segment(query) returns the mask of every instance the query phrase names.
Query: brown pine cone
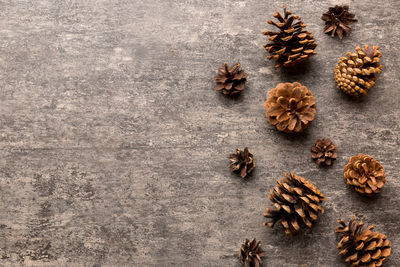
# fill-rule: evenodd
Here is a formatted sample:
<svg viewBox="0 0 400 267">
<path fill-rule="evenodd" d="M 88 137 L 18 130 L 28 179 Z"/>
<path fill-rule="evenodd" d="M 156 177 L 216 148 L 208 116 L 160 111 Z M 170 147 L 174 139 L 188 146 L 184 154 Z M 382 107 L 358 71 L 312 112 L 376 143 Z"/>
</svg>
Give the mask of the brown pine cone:
<svg viewBox="0 0 400 267">
<path fill-rule="evenodd" d="M 382 54 L 379 50 L 379 46 L 368 47 L 370 46 L 366 45 L 364 50 L 360 47 L 356 48 L 357 53 L 347 52 L 346 57 L 341 57 L 338 64 L 335 68 L 334 73 L 336 83 L 338 88 L 347 94 L 356 97 L 366 95 L 377 79 L 376 74 L 381 73 L 382 66 L 380 63 L 380 58 Z"/>
<path fill-rule="evenodd" d="M 246 239 L 242 245 L 239 251 L 239 258 L 245 265 L 245 267 L 259 267 L 262 262 L 261 257 L 265 256 L 265 252 L 261 249 L 261 241 L 257 241 L 254 237 L 252 240 Z"/>
<path fill-rule="evenodd" d="M 267 23 L 273 25 L 278 28 L 278 32 L 264 31 L 263 34 L 269 36 L 269 40 L 271 42 L 264 45 L 265 49 L 271 54 L 267 58 L 276 60 L 275 68 L 284 67 L 291 67 L 296 65 L 307 58 L 317 54 L 314 50 L 317 45 L 311 32 L 303 30 L 306 26 L 301 20 L 300 16 L 291 16 L 292 12 L 287 10 L 286 9 L 286 4 L 283 8 L 284 14 L 277 12 L 273 15 L 279 22 L 275 22 L 269 19 Z"/>
<path fill-rule="evenodd" d="M 320 166 L 325 165 L 329 166 L 332 165 L 333 160 L 336 160 L 337 156 L 337 147 L 332 143 L 330 139 L 318 139 L 311 149 L 312 155 L 312 159 L 316 160 L 317 162 Z"/>
<path fill-rule="evenodd" d="M 390 242 L 385 235 L 378 232 L 372 232 L 375 226 L 368 226 L 363 232 L 362 229 L 365 223 L 360 222 L 356 225 L 355 219 L 353 217 L 347 226 L 343 220 L 338 220 L 340 226 L 335 228 L 335 232 L 341 234 L 341 239 L 338 244 L 337 248 L 340 250 L 339 254 L 345 257 L 345 262 L 352 266 L 362 266 L 367 267 L 382 266 L 383 261 L 391 254 L 391 246 Z"/>
<path fill-rule="evenodd" d="M 354 19 L 355 15 L 349 12 L 349 6 L 345 5 L 342 6 L 336 5 L 334 7 L 330 7 L 328 11 L 324 13 L 321 19 L 325 21 L 325 28 L 324 33 L 331 33 L 332 38 L 336 34 L 342 39 L 344 33 L 350 33 L 351 29 L 352 28 L 348 25 L 357 21 L 358 20 Z"/>
<path fill-rule="evenodd" d="M 241 177 L 244 178 L 249 174 L 252 172 L 255 167 L 255 161 L 253 156 L 254 155 L 249 152 L 249 150 L 247 146 L 242 152 L 240 149 L 236 149 L 236 153 L 229 156 L 229 158 L 231 162 L 229 167 L 231 172 L 240 173 Z"/>
<path fill-rule="evenodd" d="M 263 224 L 272 228 L 276 222 L 280 222 L 284 228 L 286 234 L 296 233 L 300 228 L 299 224 L 303 224 L 310 228 L 311 228 L 313 222 L 317 220 L 317 215 L 319 212 L 324 213 L 324 210 L 321 205 L 325 198 L 323 194 L 316 188 L 316 186 L 306 179 L 291 172 L 288 174 L 284 172 L 284 178 L 277 181 L 277 186 L 273 188 L 268 196 L 270 200 L 274 203 L 275 211 L 268 208 L 266 213 L 263 216 L 272 220 Z"/>
<path fill-rule="evenodd" d="M 386 182 L 385 172 L 383 166 L 377 161 L 373 157 L 363 154 L 359 154 L 359 155 L 351 157 L 350 161 L 344 168 L 344 177 L 349 185 L 353 186 L 357 192 L 363 195 L 371 197 L 380 192 Z"/>
<path fill-rule="evenodd" d="M 269 90 L 268 97 L 264 105 L 266 112 L 266 116 L 270 124 L 274 125 L 279 131 L 288 132 L 286 133 L 300 132 L 307 128 L 310 123 L 314 118 L 316 113 L 316 104 L 315 99 L 311 91 L 306 87 L 297 82 L 292 83 L 279 83 L 276 88 Z"/>
<path fill-rule="evenodd" d="M 218 75 L 213 78 L 217 82 L 216 90 L 221 92 L 226 95 L 230 95 L 239 93 L 244 90 L 246 81 L 248 75 L 245 71 L 240 69 L 241 64 L 239 62 L 231 67 L 228 67 L 227 63 L 224 63 L 222 68 L 218 68 Z"/>
</svg>

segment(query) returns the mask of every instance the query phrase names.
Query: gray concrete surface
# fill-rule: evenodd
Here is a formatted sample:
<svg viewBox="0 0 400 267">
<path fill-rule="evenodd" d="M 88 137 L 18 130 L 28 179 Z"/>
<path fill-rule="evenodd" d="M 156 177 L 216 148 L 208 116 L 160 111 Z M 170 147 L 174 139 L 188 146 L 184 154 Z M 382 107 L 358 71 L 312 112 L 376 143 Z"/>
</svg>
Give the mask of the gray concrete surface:
<svg viewBox="0 0 400 267">
<path fill-rule="evenodd" d="M 337 0 L 286 1 L 290 9 L 301 16 L 319 43 L 316 56 L 309 60 L 302 70 L 295 72 L 276 70 L 265 58 L 263 30 L 268 29 L 266 21 L 286 2 L 265 0 L 232 1 L 158 0 L 66 0 L 8 1 L 0 1 L 0 240 L 0 266 L 240 266 L 235 254 L 244 238 L 258 237 L 267 252 L 264 266 L 346 266 L 335 248 L 337 240 L 333 232 L 338 218 L 348 219 L 353 216 L 375 225 L 377 230 L 388 235 L 394 250 L 384 266 L 400 266 L 399 206 L 400 202 L 399 163 L 399 41 L 399 0 L 377 1 L 367 0 L 345 1 L 358 18 L 352 34 L 341 41 L 324 34 L 320 15 Z M 326 212 L 312 229 L 292 237 L 286 237 L 280 228 L 272 230 L 262 227 L 264 207 L 269 205 L 266 195 L 283 171 L 292 171 L 313 181 L 326 196 Z M 281 81 L 299 81 L 311 89 L 317 100 L 317 117 L 305 134 L 291 135 L 279 133 L 265 121 L 263 104 L 267 91 Z M 356 101 L 346 97 L 335 88 L 333 69 L 339 57 L 365 43 L 381 45 L 384 69 L 376 85 L 367 97 Z M 345 185 L 342 169 L 351 156 L 362 152 L 372 155 L 384 165 L 388 182 L 380 196 L 370 200 L 361 197 Z M 250 76 L 246 89 L 238 99 L 231 99 L 215 92 L 213 78 L 218 67 L 225 61 L 231 64 L 240 61 Z M 246 181 L 228 172 L 227 154 L 248 145 L 255 156 L 257 166 L 252 177 Z M 317 138 L 330 137 L 339 146 L 339 158 L 331 168 L 319 168 L 310 158 L 310 148 Z"/>
</svg>

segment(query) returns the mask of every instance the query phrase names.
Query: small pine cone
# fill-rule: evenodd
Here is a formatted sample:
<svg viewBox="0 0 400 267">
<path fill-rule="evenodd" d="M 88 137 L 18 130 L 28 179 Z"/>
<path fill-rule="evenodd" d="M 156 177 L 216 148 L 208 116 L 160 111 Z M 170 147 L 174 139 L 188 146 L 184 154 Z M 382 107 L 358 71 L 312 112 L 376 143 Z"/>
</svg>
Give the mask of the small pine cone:
<svg viewBox="0 0 400 267">
<path fill-rule="evenodd" d="M 275 224 L 275 223 L 280 221 L 287 235 L 297 232 L 300 228 L 299 224 L 303 224 L 310 228 L 311 228 L 313 222 L 317 220 L 317 216 L 318 212 L 324 213 L 324 210 L 321 205 L 325 198 L 323 194 L 316 188 L 316 186 L 306 179 L 291 172 L 288 174 L 284 172 L 284 179 L 276 181 L 278 185 L 271 190 L 268 196 L 270 200 L 274 203 L 275 211 L 268 208 L 266 213 L 263 216 L 272 220 L 263 224 L 268 225 L 271 229 Z"/>
<path fill-rule="evenodd" d="M 345 262 L 352 266 L 360 266 L 369 267 L 382 266 L 383 261 L 391 254 L 391 246 L 390 242 L 385 235 L 378 232 L 373 232 L 374 226 L 368 226 L 363 232 L 362 230 L 364 223 L 362 222 L 356 223 L 354 218 L 352 218 L 347 226 L 343 220 L 337 220 L 340 226 L 336 227 L 335 232 L 341 234 L 341 239 L 338 244 L 337 248 L 340 250 L 339 254 L 345 257 Z"/>
<path fill-rule="evenodd" d="M 370 46 L 366 45 L 364 50 L 360 47 L 356 48 L 357 53 L 347 52 L 346 57 L 341 57 L 338 64 L 335 68 L 334 73 L 336 83 L 338 88 L 347 94 L 356 97 L 366 95 L 377 79 L 376 74 L 381 73 L 382 66 L 380 63 L 380 58 L 382 54 L 379 50 L 379 46 L 368 47 Z"/>
<path fill-rule="evenodd" d="M 244 242 L 241 246 L 240 250 L 239 251 L 239 258 L 245 265 L 245 267 L 259 267 L 262 262 L 261 257 L 263 257 L 265 253 L 261 248 L 261 241 L 257 241 L 254 237 L 251 241 L 247 239 Z"/>
<path fill-rule="evenodd" d="M 337 147 L 332 143 L 330 139 L 318 139 L 315 144 L 311 149 L 312 155 L 312 159 L 316 160 L 316 161 L 320 166 L 325 165 L 329 166 L 332 165 L 333 160 L 337 160 Z"/>
<path fill-rule="evenodd" d="M 359 155 L 351 157 L 350 161 L 344 168 L 344 177 L 349 185 L 354 186 L 355 190 L 361 194 L 367 196 L 371 197 L 380 192 L 386 182 L 385 172 L 383 166 L 377 161 L 373 157 L 363 154 L 359 154 Z"/>
<path fill-rule="evenodd" d="M 264 31 L 263 34 L 269 36 L 269 40 L 271 42 L 264 45 L 265 49 L 271 54 L 267 58 L 276 60 L 275 68 L 284 67 L 291 67 L 296 65 L 307 58 L 317 54 L 314 50 L 317 45 L 311 32 L 303 30 L 306 26 L 301 20 L 300 16 L 293 16 L 291 11 L 286 10 L 286 6 L 283 6 L 284 14 L 277 12 L 273 15 L 279 22 L 275 22 L 269 19 L 267 23 L 273 25 L 278 28 L 278 32 L 268 31 Z"/>
<path fill-rule="evenodd" d="M 241 64 L 239 62 L 231 67 L 228 67 L 227 63 L 224 63 L 222 68 L 218 68 L 218 75 L 213 78 L 217 82 L 216 89 L 217 91 L 221 91 L 223 94 L 228 95 L 237 94 L 244 90 L 246 81 L 248 75 L 245 71 L 240 69 Z"/>
<path fill-rule="evenodd" d="M 292 83 L 279 83 L 276 88 L 269 90 L 268 97 L 264 105 L 266 112 L 266 116 L 270 124 L 276 126 L 277 130 L 289 133 L 300 132 L 307 128 L 310 123 L 314 118 L 316 113 L 316 104 L 315 99 L 311 91 L 306 87 L 297 82 Z"/>
<path fill-rule="evenodd" d="M 240 173 L 241 177 L 244 178 L 249 174 L 252 172 L 255 167 L 255 161 L 253 156 L 254 155 L 249 152 L 249 150 L 247 146 L 243 151 L 239 149 L 236 149 L 236 153 L 229 156 L 230 162 L 231 162 L 229 167 L 231 172 Z"/>
<path fill-rule="evenodd" d="M 334 37 L 335 33 L 342 39 L 344 33 L 350 33 L 351 29 L 352 28 L 348 25 L 357 21 L 358 20 L 354 19 L 355 15 L 349 12 L 349 5 L 338 6 L 340 5 L 335 5 L 334 7 L 330 7 L 328 11 L 320 18 L 325 21 L 325 28 L 324 32 L 328 34 L 331 33 L 331 36 Z"/>
</svg>

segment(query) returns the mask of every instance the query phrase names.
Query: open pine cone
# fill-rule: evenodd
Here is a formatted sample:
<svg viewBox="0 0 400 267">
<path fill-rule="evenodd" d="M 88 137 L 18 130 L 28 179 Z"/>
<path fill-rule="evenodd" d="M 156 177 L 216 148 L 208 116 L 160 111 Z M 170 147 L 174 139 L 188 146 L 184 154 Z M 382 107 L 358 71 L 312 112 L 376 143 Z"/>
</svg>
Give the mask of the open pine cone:
<svg viewBox="0 0 400 267">
<path fill-rule="evenodd" d="M 279 83 L 276 88 L 269 90 L 268 97 L 264 105 L 266 112 L 266 116 L 270 124 L 274 125 L 278 130 L 290 133 L 296 132 L 300 132 L 307 128 L 310 123 L 314 118 L 316 113 L 316 104 L 315 99 L 311 91 L 306 87 L 297 82 L 292 83 Z"/>
<path fill-rule="evenodd" d="M 246 81 L 248 75 L 245 71 L 240 69 L 241 64 L 239 62 L 231 67 L 228 67 L 227 63 L 224 63 L 222 68 L 218 68 L 218 75 L 213 78 L 217 82 L 216 89 L 217 91 L 221 91 L 223 94 L 230 95 L 239 93 L 244 90 Z"/>
<path fill-rule="evenodd" d="M 302 61 L 316 54 L 314 50 L 317 45 L 311 32 L 303 30 L 306 26 L 301 20 L 300 16 L 293 16 L 291 11 L 286 10 L 286 6 L 283 6 L 284 14 L 277 12 L 273 15 L 279 22 L 275 22 L 269 19 L 267 24 L 271 24 L 278 28 L 278 32 L 268 31 L 264 31 L 263 34 L 269 36 L 269 40 L 271 42 L 264 45 L 265 49 L 271 54 L 267 58 L 276 60 L 275 68 L 284 67 L 291 67 L 296 65 Z"/>
<path fill-rule="evenodd" d="M 391 254 L 391 246 L 390 242 L 385 235 L 378 232 L 372 232 L 375 226 L 369 226 L 363 231 L 364 222 L 356 223 L 353 217 L 347 225 L 343 220 L 338 220 L 341 226 L 336 227 L 335 232 L 341 234 L 341 239 L 338 244 L 337 248 L 340 250 L 339 254 L 345 257 L 345 262 L 352 266 L 360 266 L 369 267 L 382 266 L 383 261 Z"/>
<path fill-rule="evenodd" d="M 249 150 L 247 146 L 243 151 L 239 149 L 236 149 L 236 153 L 229 156 L 230 162 L 231 162 L 229 167 L 231 171 L 231 172 L 240 173 L 241 177 L 244 178 L 249 174 L 252 172 L 255 167 L 255 161 L 253 156 L 254 155 L 249 152 Z"/>
<path fill-rule="evenodd" d="M 300 228 L 300 224 L 303 224 L 310 228 L 311 228 L 313 222 L 317 220 L 317 215 L 319 212 L 324 213 L 324 210 L 321 205 L 325 198 L 323 194 L 316 188 L 316 186 L 306 179 L 291 172 L 288 174 L 284 172 L 284 178 L 277 181 L 277 186 L 273 188 L 268 196 L 270 200 L 274 203 L 275 210 L 267 209 L 263 216 L 272 220 L 263 224 L 267 225 L 271 228 L 278 222 L 280 222 L 284 228 L 286 234 L 296 233 Z"/>
<path fill-rule="evenodd" d="M 351 157 L 350 161 L 344 168 L 344 177 L 349 185 L 353 186 L 357 192 L 363 195 L 371 197 L 375 195 L 380 192 L 386 182 L 385 172 L 383 166 L 371 156 L 362 154 L 355 156 Z"/>
<path fill-rule="evenodd" d="M 311 149 L 312 155 L 312 159 L 316 160 L 317 162 L 320 166 L 325 165 L 329 166 L 332 164 L 333 160 L 336 160 L 337 156 L 337 147 L 332 142 L 330 139 L 318 139 L 315 144 Z"/>
<path fill-rule="evenodd" d="M 334 7 L 330 7 L 328 11 L 324 13 L 321 19 L 325 21 L 325 28 L 324 32 L 328 34 L 331 33 L 332 38 L 336 34 L 342 39 L 344 33 L 350 33 L 351 29 L 352 28 L 348 25 L 357 21 L 358 20 L 354 19 L 355 15 L 349 12 L 349 6 L 345 5 L 342 6 L 336 5 Z"/>
<path fill-rule="evenodd" d="M 252 240 L 246 239 L 242 245 L 239 251 L 239 258 L 245 265 L 245 267 L 259 267 L 262 262 L 261 257 L 263 257 L 265 253 L 261 248 L 261 241 L 257 241 L 254 237 Z"/>
<path fill-rule="evenodd" d="M 346 57 L 341 57 L 334 70 L 335 80 L 338 88 L 347 94 L 353 96 L 358 97 L 366 94 L 375 83 L 376 79 L 376 74 L 381 73 L 382 66 L 380 63 L 380 58 L 382 54 L 379 50 L 379 46 L 368 47 L 370 46 L 366 45 L 364 50 L 360 47 L 356 48 L 357 53 L 347 52 Z"/>
</svg>

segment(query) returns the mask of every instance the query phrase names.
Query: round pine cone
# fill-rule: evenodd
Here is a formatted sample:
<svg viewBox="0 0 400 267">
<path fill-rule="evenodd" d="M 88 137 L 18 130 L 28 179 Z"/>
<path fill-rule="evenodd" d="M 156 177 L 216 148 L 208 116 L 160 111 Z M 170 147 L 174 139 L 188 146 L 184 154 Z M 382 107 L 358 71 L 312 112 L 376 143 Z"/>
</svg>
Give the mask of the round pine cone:
<svg viewBox="0 0 400 267">
<path fill-rule="evenodd" d="M 292 83 L 279 83 L 276 88 L 269 90 L 268 97 L 264 105 L 266 112 L 266 116 L 270 124 L 274 125 L 279 131 L 288 132 L 286 133 L 300 132 L 307 128 L 310 123 L 314 118 L 316 113 L 316 101 L 311 91 L 306 87 L 297 82 Z"/>
<path fill-rule="evenodd" d="M 350 33 L 351 29 L 350 24 L 358 20 L 354 19 L 355 15 L 349 12 L 349 5 L 338 6 L 340 5 L 335 5 L 334 7 L 330 7 L 328 11 L 324 13 L 321 19 L 325 21 L 325 28 L 324 33 L 331 33 L 332 38 L 336 34 L 342 39 L 344 33 Z"/>
<path fill-rule="evenodd" d="M 390 242 L 385 235 L 378 232 L 372 232 L 375 226 L 368 226 L 363 232 L 362 229 L 365 223 L 360 222 L 356 225 L 355 219 L 353 217 L 347 225 L 343 220 L 338 220 L 341 226 L 336 227 L 335 232 L 341 234 L 341 239 L 338 244 L 337 248 L 340 250 L 339 254 L 345 257 L 345 262 L 352 266 L 366 266 L 364 267 L 382 266 L 383 261 L 391 254 L 391 246 Z"/>
<path fill-rule="evenodd" d="M 284 172 L 284 178 L 277 181 L 277 186 L 273 188 L 268 196 L 270 200 L 274 203 L 275 211 L 268 208 L 266 213 L 263 216 L 272 220 L 263 224 L 272 228 L 276 222 L 281 222 L 286 234 L 296 233 L 300 228 L 299 224 L 303 224 L 310 228 L 311 228 L 313 222 L 317 220 L 317 215 L 319 212 L 324 213 L 324 210 L 321 205 L 325 198 L 323 194 L 316 188 L 316 186 L 306 179 L 291 172 L 288 174 Z"/>
<path fill-rule="evenodd" d="M 341 57 L 334 70 L 335 80 L 338 88 L 347 94 L 356 97 L 358 97 L 366 94 L 375 83 L 376 79 L 376 74 L 380 73 L 382 68 L 380 64 L 380 58 L 382 54 L 379 50 L 379 46 L 368 47 L 370 46 L 366 45 L 364 50 L 360 47 L 356 48 L 357 53 L 347 52 L 347 57 Z"/>
<path fill-rule="evenodd" d="M 372 157 L 364 154 L 362 154 L 355 156 L 351 157 L 350 161 L 344 168 L 344 177 L 349 185 L 354 186 L 355 190 L 361 194 L 367 196 L 371 197 L 380 192 L 384 186 L 386 179 L 384 169 L 382 165 Z"/>
<path fill-rule="evenodd" d="M 337 147 L 332 143 L 330 139 L 318 139 L 315 144 L 311 149 L 312 155 L 312 159 L 316 160 L 317 162 L 320 166 L 325 165 L 329 166 L 332 165 L 333 160 L 336 160 L 337 156 Z"/>
<path fill-rule="evenodd" d="M 236 149 L 236 153 L 229 156 L 230 162 L 231 162 L 229 167 L 231 172 L 240 173 L 241 177 L 244 178 L 249 174 L 252 172 L 255 167 L 255 161 L 253 156 L 254 155 L 249 152 L 249 150 L 247 146 L 243 151 L 239 149 Z"/>
<path fill-rule="evenodd" d="M 269 19 L 267 23 L 273 25 L 278 28 L 278 32 L 264 31 L 263 34 L 269 36 L 268 40 L 272 42 L 263 45 L 270 54 L 266 59 L 276 59 L 275 68 L 284 67 L 291 67 L 296 65 L 302 61 L 318 53 L 314 51 L 317 45 L 311 32 L 303 30 L 306 26 L 301 20 L 300 16 L 293 16 L 291 11 L 286 10 L 286 5 L 283 8 L 284 11 L 283 16 L 280 12 L 276 12 L 273 16 L 279 21 L 275 22 Z"/>
<path fill-rule="evenodd" d="M 224 63 L 222 68 L 218 68 L 218 75 L 213 78 L 217 82 L 216 89 L 217 91 L 221 91 L 223 94 L 230 95 L 239 93 L 244 90 L 246 81 L 248 75 L 245 71 L 240 69 L 241 64 L 239 62 L 231 67 L 228 67 L 227 63 Z"/>
<path fill-rule="evenodd" d="M 239 251 L 239 259 L 244 263 L 246 267 L 259 267 L 262 262 L 261 257 L 263 257 L 265 253 L 261 248 L 261 241 L 257 241 L 254 237 L 251 241 L 247 239 L 244 242 L 241 246 L 240 250 Z"/>
</svg>

